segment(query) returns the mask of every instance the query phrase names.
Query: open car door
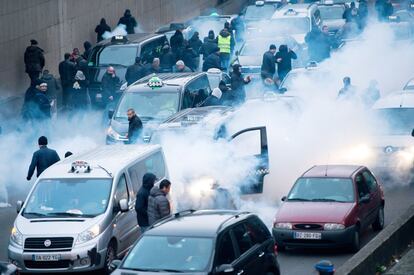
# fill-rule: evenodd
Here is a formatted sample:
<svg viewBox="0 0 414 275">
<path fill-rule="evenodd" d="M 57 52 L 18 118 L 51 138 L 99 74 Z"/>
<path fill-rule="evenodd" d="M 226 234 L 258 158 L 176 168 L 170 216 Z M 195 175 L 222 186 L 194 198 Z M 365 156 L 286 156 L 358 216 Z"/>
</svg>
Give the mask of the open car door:
<svg viewBox="0 0 414 275">
<path fill-rule="evenodd" d="M 250 159 L 256 163 L 255 167 L 249 172 L 247 177 L 241 184 L 241 194 L 257 194 L 263 192 L 264 177 L 269 173 L 269 168 L 268 145 L 266 127 L 262 126 L 263 127 L 257 127 L 245 129 L 234 134 L 230 138 L 231 142 L 243 151 L 240 157 Z"/>
</svg>

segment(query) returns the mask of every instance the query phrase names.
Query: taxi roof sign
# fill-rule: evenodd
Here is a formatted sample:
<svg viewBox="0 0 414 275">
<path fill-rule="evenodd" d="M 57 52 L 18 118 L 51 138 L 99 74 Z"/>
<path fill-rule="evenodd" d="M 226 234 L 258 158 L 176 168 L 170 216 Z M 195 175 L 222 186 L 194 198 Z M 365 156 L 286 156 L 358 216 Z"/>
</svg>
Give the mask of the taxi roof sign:
<svg viewBox="0 0 414 275">
<path fill-rule="evenodd" d="M 299 13 L 297 11 L 292 8 L 289 8 L 285 13 L 285 15 L 296 15 Z"/>
<path fill-rule="evenodd" d="M 256 1 L 255 4 L 257 6 L 264 6 L 265 2 L 263 1 Z"/>
<path fill-rule="evenodd" d="M 91 168 L 88 162 L 79 160 L 72 162 L 71 168 L 70 172 L 73 173 L 89 173 L 91 170 Z"/>
<path fill-rule="evenodd" d="M 155 88 L 159 88 L 163 86 L 163 83 L 161 79 L 154 74 L 149 80 L 148 82 L 148 86 L 154 89 Z"/>
<path fill-rule="evenodd" d="M 114 35 L 116 36 L 112 36 L 111 41 L 112 42 L 117 42 L 124 43 L 128 41 L 127 37 L 123 35 Z"/>
</svg>

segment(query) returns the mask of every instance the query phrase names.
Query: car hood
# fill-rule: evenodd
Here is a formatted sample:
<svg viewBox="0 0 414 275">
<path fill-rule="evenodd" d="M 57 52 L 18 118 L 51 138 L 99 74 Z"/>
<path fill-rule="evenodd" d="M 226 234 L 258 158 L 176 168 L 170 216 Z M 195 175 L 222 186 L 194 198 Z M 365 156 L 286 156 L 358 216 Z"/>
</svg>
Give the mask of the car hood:
<svg viewBox="0 0 414 275">
<path fill-rule="evenodd" d="M 259 56 L 239 56 L 238 58 L 240 65 L 247 67 L 247 66 L 252 67 L 254 66 L 259 67 L 261 66 L 261 57 Z"/>
<path fill-rule="evenodd" d="M 46 236 L 50 237 L 55 236 L 74 236 L 79 234 L 101 221 L 102 215 L 92 218 L 75 218 L 71 217 L 63 218 L 65 217 L 55 218 L 44 218 L 28 219 L 20 215 L 19 214 L 15 222 L 18 229 L 25 237 L 36 236 Z"/>
<path fill-rule="evenodd" d="M 345 24 L 345 20 L 343 19 L 334 19 L 330 20 L 324 20 L 324 25 L 327 25 L 329 30 L 332 31 L 330 30 L 336 31 L 342 28 Z"/>
<path fill-rule="evenodd" d="M 322 202 L 293 202 L 285 201 L 281 206 L 279 210 L 276 215 L 276 222 L 306 223 L 339 223 L 343 222 L 343 219 L 351 210 L 354 207 L 355 203 Z"/>
<path fill-rule="evenodd" d="M 118 269 L 111 273 L 111 275 L 139 275 L 143 274 L 148 275 L 161 275 L 159 274 L 168 275 L 174 275 L 178 274 L 187 275 L 205 275 L 208 273 L 204 272 L 188 272 L 182 273 L 160 272 L 152 272 L 140 271 L 136 271 L 124 269 Z"/>
</svg>

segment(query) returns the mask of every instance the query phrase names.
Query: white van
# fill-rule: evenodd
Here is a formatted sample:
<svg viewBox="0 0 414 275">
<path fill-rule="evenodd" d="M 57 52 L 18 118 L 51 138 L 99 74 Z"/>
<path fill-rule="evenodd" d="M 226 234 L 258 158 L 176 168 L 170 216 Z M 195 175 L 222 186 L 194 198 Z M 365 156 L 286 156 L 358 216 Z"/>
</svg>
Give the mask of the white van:
<svg viewBox="0 0 414 275">
<path fill-rule="evenodd" d="M 8 248 L 9 260 L 23 272 L 37 273 L 62 272 L 77 272 L 103 269 L 105 273 L 112 260 L 125 254 L 140 235 L 135 208 L 135 196 L 142 183 L 143 175 L 148 172 L 154 173 L 159 180 L 168 177 L 168 173 L 162 148 L 157 145 L 116 145 L 114 146 L 102 146 L 80 155 L 75 155 L 61 161 L 45 170 L 37 180 L 29 193 L 25 202 L 18 202 L 18 214 L 14 224 Z"/>
</svg>

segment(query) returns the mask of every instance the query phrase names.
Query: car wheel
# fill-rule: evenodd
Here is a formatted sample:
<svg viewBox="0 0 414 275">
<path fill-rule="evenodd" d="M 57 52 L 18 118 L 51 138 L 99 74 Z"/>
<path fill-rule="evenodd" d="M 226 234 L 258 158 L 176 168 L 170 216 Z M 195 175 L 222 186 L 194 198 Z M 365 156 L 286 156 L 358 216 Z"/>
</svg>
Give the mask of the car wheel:
<svg viewBox="0 0 414 275">
<path fill-rule="evenodd" d="M 378 215 L 377 215 L 376 219 L 372 225 L 373 229 L 376 231 L 382 230 L 384 227 L 384 208 L 385 207 L 381 206 L 378 211 Z"/>
<path fill-rule="evenodd" d="M 356 228 L 353 234 L 353 238 L 350 247 L 351 252 L 358 252 L 360 249 L 360 233 L 358 228 Z"/>
<path fill-rule="evenodd" d="M 104 274 L 110 274 L 111 270 L 110 269 L 111 262 L 116 259 L 116 251 L 115 246 L 113 242 L 111 242 L 108 246 L 107 251 L 105 256 L 105 260 L 103 270 Z"/>
</svg>

